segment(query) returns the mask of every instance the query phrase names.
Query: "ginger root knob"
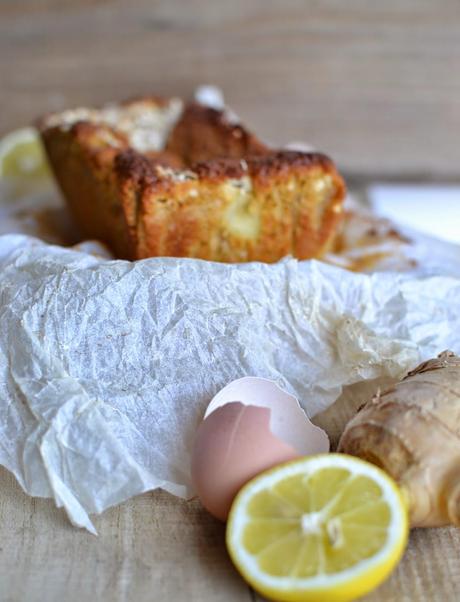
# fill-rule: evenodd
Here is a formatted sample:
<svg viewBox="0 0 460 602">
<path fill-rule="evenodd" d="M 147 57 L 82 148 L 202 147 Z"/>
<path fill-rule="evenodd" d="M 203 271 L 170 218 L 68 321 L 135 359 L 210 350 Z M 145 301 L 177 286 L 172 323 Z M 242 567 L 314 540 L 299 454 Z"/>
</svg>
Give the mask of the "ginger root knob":
<svg viewBox="0 0 460 602">
<path fill-rule="evenodd" d="M 361 409 L 346 427 L 339 443 L 339 451 L 361 457 L 378 465 L 390 474 L 405 491 L 408 498 L 411 526 L 439 526 L 449 524 L 460 525 L 460 357 L 446 350 L 436 358 L 423 363 L 392 388 L 376 396 Z"/>
</svg>

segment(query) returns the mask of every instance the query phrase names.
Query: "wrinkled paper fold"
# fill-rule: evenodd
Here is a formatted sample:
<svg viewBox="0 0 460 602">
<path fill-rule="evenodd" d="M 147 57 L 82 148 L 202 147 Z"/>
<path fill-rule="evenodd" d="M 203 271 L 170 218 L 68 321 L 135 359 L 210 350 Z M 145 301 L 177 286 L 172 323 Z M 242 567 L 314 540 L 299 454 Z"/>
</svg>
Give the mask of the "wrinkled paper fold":
<svg viewBox="0 0 460 602">
<path fill-rule="evenodd" d="M 142 492 L 160 487 L 184 498 L 192 494 L 188 460 L 194 433 L 209 400 L 231 380 L 250 374 L 272 379 L 298 398 L 310 417 L 332 404 L 346 384 L 382 377 L 398 378 L 419 361 L 448 348 L 460 353 L 460 275 L 399 273 L 356 274 L 320 262 L 286 259 L 274 265 L 255 263 L 231 265 L 188 259 L 156 258 L 135 262 L 109 260 L 42 242 L 27 235 L 0 235 L 0 463 L 13 472 L 27 494 L 51 497 L 64 508 L 73 523 L 94 532 L 89 516 Z"/>
</svg>

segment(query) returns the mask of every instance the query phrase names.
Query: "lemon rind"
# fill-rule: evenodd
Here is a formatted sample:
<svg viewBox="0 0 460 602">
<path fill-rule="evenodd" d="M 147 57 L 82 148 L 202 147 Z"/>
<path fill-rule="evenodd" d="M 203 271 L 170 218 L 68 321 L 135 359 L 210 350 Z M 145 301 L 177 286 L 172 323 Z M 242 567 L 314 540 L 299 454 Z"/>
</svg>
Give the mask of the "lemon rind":
<svg viewBox="0 0 460 602">
<path fill-rule="evenodd" d="M 408 531 L 407 513 L 404 501 L 399 490 L 390 477 L 379 468 L 360 459 L 342 454 L 324 454 L 317 456 L 311 456 L 276 467 L 260 475 L 246 485 L 237 496 L 231 511 L 227 531 L 227 543 L 230 553 L 236 565 L 248 581 L 266 592 L 290 593 L 291 595 L 305 591 L 325 592 L 344 586 L 352 588 L 354 583 L 364 580 L 373 573 L 381 573 L 385 576 L 398 561 L 406 544 Z M 385 544 L 378 552 L 369 558 L 361 560 L 353 566 L 337 573 L 316 575 L 312 577 L 277 577 L 269 575 L 259 569 L 255 557 L 246 551 L 240 543 L 245 527 L 250 520 L 244 512 L 251 498 L 258 492 L 279 482 L 280 468 L 283 472 L 282 478 L 287 478 L 299 473 L 306 475 L 327 467 L 345 468 L 355 476 L 366 476 L 374 480 L 382 489 L 382 499 L 388 503 L 392 516 Z M 373 587 L 367 587 L 362 589 L 368 590 Z"/>
</svg>

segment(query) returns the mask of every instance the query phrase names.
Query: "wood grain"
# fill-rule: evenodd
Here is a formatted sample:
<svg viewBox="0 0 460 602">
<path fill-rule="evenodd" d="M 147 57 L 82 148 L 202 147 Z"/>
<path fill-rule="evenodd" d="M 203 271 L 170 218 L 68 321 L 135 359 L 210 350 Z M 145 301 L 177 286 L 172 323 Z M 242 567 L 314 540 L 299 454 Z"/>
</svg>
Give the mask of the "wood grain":
<svg viewBox="0 0 460 602">
<path fill-rule="evenodd" d="M 88 599 L 92 602 L 157 602 L 161 601 L 188 602 L 249 602 L 262 599 L 248 588 L 233 568 L 225 550 L 224 539 L 224 526 L 205 513 L 197 501 L 185 502 L 159 491 L 139 496 L 93 519 L 99 534 L 97 538 L 70 526 L 63 512 L 55 508 L 51 501 L 31 498 L 24 494 L 9 473 L 0 467 L 0 602 L 80 602 Z M 460 531 L 454 528 L 413 530 L 408 549 L 401 563 L 385 584 L 363 600 L 368 602 L 456 602 L 460 588 L 460 566 L 458 562 Z M 317 419 L 317 423 L 327 429 L 335 445 L 346 421 L 370 391 L 369 385 L 359 385 L 348 389 L 337 403 Z"/>
<path fill-rule="evenodd" d="M 62 511 L 56 509 L 49 500 L 33 499 L 26 496 L 8 473 L 0 469 L 0 598 L 1 602 L 78 602 L 85 600 L 115 602 L 166 600 L 184 601 L 188 600 L 226 602 L 237 600 L 250 602 L 250 590 L 237 576 L 226 555 L 224 543 L 224 527 L 204 512 L 197 502 L 184 503 L 162 492 L 143 495 L 107 512 L 95 520 L 99 535 L 95 537 L 70 525 Z"/>
<path fill-rule="evenodd" d="M 362 0 L 306 0 L 214 2 L 210 0 L 167 1 L 77 0 L 3 0 L 0 5 L 0 133 L 31 122 L 36 116 L 48 111 L 80 104 L 91 104 L 151 92 L 189 95 L 198 83 L 214 83 L 222 86 L 230 103 L 255 130 L 277 145 L 293 140 L 306 140 L 332 155 L 349 176 L 373 174 L 383 177 L 460 177 L 458 154 L 458 133 L 460 129 L 460 5 L 457 0 L 390 0 L 381 3 Z"/>
</svg>

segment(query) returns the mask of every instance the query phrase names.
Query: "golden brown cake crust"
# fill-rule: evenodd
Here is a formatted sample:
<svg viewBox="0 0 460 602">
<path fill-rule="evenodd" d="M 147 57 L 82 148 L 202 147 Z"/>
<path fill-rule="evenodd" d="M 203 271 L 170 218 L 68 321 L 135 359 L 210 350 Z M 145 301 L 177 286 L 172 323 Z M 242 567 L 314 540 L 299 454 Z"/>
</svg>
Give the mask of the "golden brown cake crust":
<svg viewBox="0 0 460 602">
<path fill-rule="evenodd" d="M 133 148 L 129 130 L 119 131 L 106 123 L 93 121 L 60 122 L 55 118 L 43 122 L 41 132 L 48 155 L 57 179 L 83 233 L 107 243 L 120 258 L 135 259 L 157 256 L 180 256 L 230 262 L 253 261 L 274 262 L 288 254 L 300 258 L 319 257 L 331 247 L 342 213 L 345 185 L 331 160 L 321 153 L 304 153 L 292 151 L 269 151 L 247 136 L 243 145 L 237 148 L 232 140 L 226 141 L 220 130 L 209 138 L 222 149 L 231 146 L 236 157 L 222 157 L 196 163 L 184 169 L 191 156 L 173 153 L 169 144 L 165 150 L 148 150 L 142 153 Z M 245 154 L 253 143 L 260 153 Z M 142 101 L 135 101 L 135 112 L 142 106 Z M 206 136 L 212 124 L 212 119 L 205 127 Z M 155 109 L 150 98 L 149 111 Z"/>
<path fill-rule="evenodd" d="M 216 181 L 222 181 L 229 178 L 237 179 L 249 174 L 261 182 L 265 181 L 271 185 L 274 176 L 289 176 L 294 168 L 311 168 L 317 165 L 330 172 L 335 172 L 335 167 L 329 156 L 316 152 L 306 153 L 298 151 L 286 150 L 279 150 L 260 156 L 249 156 L 243 159 L 229 158 L 220 158 L 199 162 L 190 167 L 190 171 L 200 178 Z M 152 183 L 161 182 L 164 178 L 155 170 L 154 165 L 147 157 L 129 148 L 125 151 L 118 154 L 115 163 L 115 170 L 120 177 L 142 177 Z"/>
<path fill-rule="evenodd" d="M 167 145 L 168 150 L 181 156 L 185 164 L 190 165 L 203 161 L 207 161 L 217 157 L 238 158 L 249 155 L 267 154 L 271 150 L 259 140 L 241 124 L 231 120 L 226 111 L 218 110 L 195 103 L 187 103 L 181 116 L 171 132 Z"/>
</svg>

